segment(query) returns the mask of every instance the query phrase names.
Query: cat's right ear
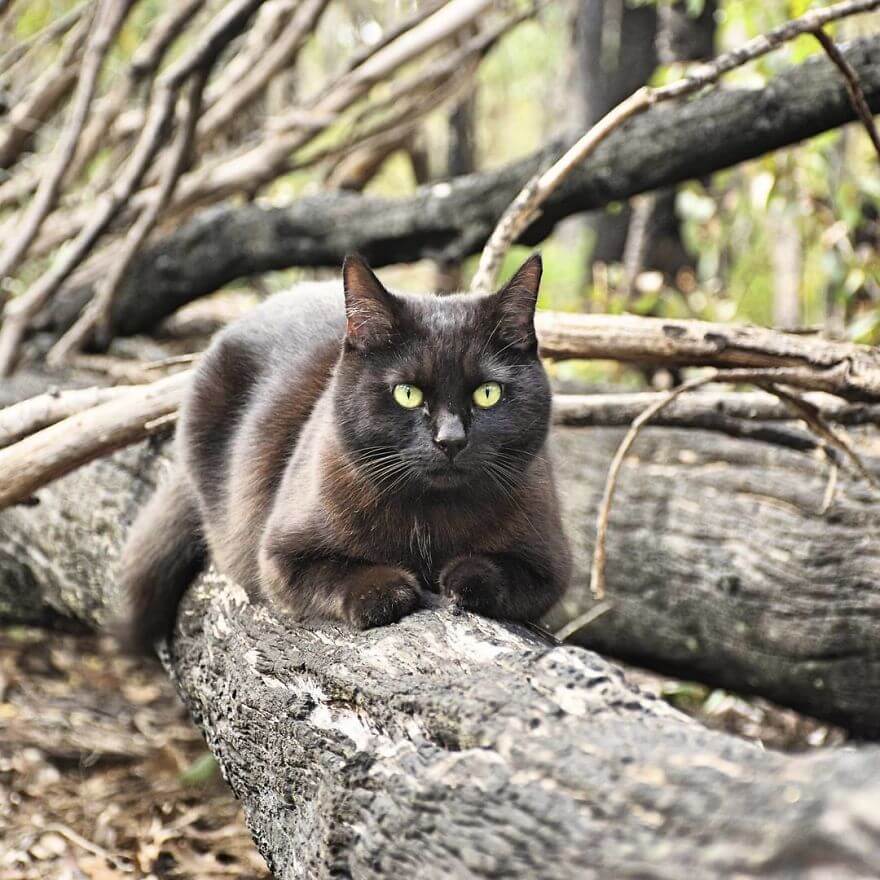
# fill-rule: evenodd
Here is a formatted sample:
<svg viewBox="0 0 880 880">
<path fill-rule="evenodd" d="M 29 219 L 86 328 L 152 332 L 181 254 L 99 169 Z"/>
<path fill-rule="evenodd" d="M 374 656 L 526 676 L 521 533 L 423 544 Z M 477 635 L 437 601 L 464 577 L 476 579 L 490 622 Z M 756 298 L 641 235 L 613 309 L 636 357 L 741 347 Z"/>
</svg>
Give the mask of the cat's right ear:
<svg viewBox="0 0 880 880">
<path fill-rule="evenodd" d="M 359 255 L 347 255 L 343 264 L 343 280 L 346 316 L 346 341 L 357 349 L 365 349 L 384 344 L 392 334 L 395 325 L 396 309 L 394 298 L 384 287 L 365 261 Z"/>
</svg>

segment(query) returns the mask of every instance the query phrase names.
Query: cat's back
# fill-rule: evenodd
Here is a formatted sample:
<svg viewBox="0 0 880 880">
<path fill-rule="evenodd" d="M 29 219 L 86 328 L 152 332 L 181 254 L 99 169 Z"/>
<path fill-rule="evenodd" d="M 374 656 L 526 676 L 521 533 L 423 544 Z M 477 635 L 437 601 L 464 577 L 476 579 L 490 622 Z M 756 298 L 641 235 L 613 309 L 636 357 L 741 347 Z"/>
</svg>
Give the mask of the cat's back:
<svg viewBox="0 0 880 880">
<path fill-rule="evenodd" d="M 291 443 L 328 380 L 338 356 L 344 332 L 344 300 L 340 282 L 306 282 L 273 296 L 218 334 L 202 357 L 182 412 L 178 436 L 178 452 L 202 501 L 203 514 L 225 515 L 237 443 L 242 433 L 256 434 L 261 443 Z M 256 461 L 262 452 L 271 461 L 284 461 L 283 449 L 252 449 Z M 238 462 L 239 470 L 247 463 Z"/>
<path fill-rule="evenodd" d="M 337 281 L 322 282 L 304 282 L 270 297 L 240 319 L 223 330 L 214 340 L 206 355 L 206 359 L 235 357 L 258 358 L 263 372 L 267 373 L 309 354 L 310 350 L 328 342 L 341 343 L 344 331 L 344 302 L 341 284 Z"/>
</svg>

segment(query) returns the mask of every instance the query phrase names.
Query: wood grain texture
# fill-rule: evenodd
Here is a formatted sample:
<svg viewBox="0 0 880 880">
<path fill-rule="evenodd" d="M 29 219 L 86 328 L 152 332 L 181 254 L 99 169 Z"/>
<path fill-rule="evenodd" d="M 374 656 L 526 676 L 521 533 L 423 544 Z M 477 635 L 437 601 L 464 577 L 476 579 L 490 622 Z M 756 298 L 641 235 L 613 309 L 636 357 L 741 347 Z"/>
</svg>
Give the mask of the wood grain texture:
<svg viewBox="0 0 880 880">
<path fill-rule="evenodd" d="M 875 492 L 857 477 L 843 476 L 829 512 L 819 513 L 828 478 L 828 464 L 820 457 L 768 445 L 683 429 L 647 429 L 641 434 L 621 472 L 608 531 L 607 598 L 614 606 L 574 638 L 577 642 L 633 662 L 740 691 L 757 693 L 870 736 L 880 735 L 880 510 Z M 561 606 L 551 616 L 555 628 L 594 606 L 588 586 L 597 511 L 607 468 L 623 433 L 617 429 L 557 429 L 554 438 L 565 523 L 574 548 L 577 577 Z M 866 459 L 876 473 L 878 460 Z"/>
</svg>

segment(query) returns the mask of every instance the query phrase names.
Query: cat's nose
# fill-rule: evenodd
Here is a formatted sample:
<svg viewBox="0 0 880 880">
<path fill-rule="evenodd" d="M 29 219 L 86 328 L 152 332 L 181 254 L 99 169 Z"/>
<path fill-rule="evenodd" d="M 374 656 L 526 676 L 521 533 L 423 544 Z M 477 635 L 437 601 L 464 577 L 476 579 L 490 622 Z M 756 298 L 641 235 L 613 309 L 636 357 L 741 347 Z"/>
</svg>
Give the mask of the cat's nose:
<svg viewBox="0 0 880 880">
<path fill-rule="evenodd" d="M 449 413 L 443 413 L 435 425 L 434 442 L 448 457 L 452 461 L 467 444 L 467 436 L 461 419 L 456 415 Z"/>
</svg>

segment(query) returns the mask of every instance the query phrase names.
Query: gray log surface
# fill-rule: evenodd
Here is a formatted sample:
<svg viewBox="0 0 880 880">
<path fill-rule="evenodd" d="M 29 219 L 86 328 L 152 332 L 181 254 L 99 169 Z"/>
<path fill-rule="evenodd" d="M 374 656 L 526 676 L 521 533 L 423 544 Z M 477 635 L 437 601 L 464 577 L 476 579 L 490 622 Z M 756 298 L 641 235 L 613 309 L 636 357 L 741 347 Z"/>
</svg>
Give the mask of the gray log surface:
<svg viewBox="0 0 880 880">
<path fill-rule="evenodd" d="M 526 630 L 443 609 L 422 611 L 398 625 L 358 634 L 331 625 L 309 630 L 283 621 L 266 608 L 251 606 L 239 587 L 209 572 L 185 596 L 172 645 L 164 660 L 245 811 L 258 846 L 278 878 L 387 877 L 647 878 L 716 877 L 864 878 L 880 874 L 880 748 L 870 746 L 797 756 L 775 754 L 703 727 L 628 684 L 619 670 L 590 651 L 549 645 Z M 37 594 L 58 610 L 94 623 L 104 620 L 113 595 L 112 567 L 130 517 L 149 491 L 162 460 L 145 443 L 83 468 L 39 493 L 39 506 L 12 508 L 0 514 L 0 615 Z M 596 432 L 567 431 L 569 443 L 584 444 L 576 461 L 592 458 Z"/>
<path fill-rule="evenodd" d="M 285 207 L 223 205 L 207 210 L 146 250 L 133 263 L 113 305 L 112 328 L 117 336 L 143 332 L 183 305 L 239 278 L 294 266 L 340 266 L 345 254 L 357 250 L 375 266 L 427 258 L 456 262 L 480 249 L 505 209 L 534 172 L 546 166 L 567 144 L 555 141 L 532 156 L 502 168 L 421 187 L 411 198 L 391 199 L 347 193 L 323 194 L 299 199 Z M 642 192 L 694 179 L 800 141 L 853 120 L 854 115 L 840 74 L 825 57 L 812 59 L 777 76 L 761 89 L 719 88 L 681 104 L 657 107 L 612 134 L 585 166 L 577 168 L 542 207 L 542 213 L 522 237 L 525 244 L 541 242 L 559 221 L 574 213 L 593 210 Z M 870 107 L 880 111 L 880 36 L 847 43 L 842 52 L 856 70 Z M 93 289 L 88 284 L 71 290 L 45 314 L 46 325 L 57 330 L 72 324 Z"/>
<path fill-rule="evenodd" d="M 641 665 L 743 692 L 759 694 L 869 737 L 880 736 L 880 561 L 876 547 L 880 518 L 876 495 L 864 482 L 841 473 L 833 502 L 826 513 L 819 513 L 828 482 L 828 465 L 823 457 L 692 429 L 648 429 L 641 434 L 623 469 L 612 508 L 607 573 L 610 608 L 572 638 L 576 642 Z M 566 525 L 575 550 L 576 571 L 571 590 L 549 621 L 555 629 L 594 609 L 588 587 L 597 509 L 609 463 L 623 432 L 609 428 L 574 428 L 554 427 L 559 483 Z M 31 393 L 41 379 L 24 373 L 0 387 L 0 405 Z M 866 463 L 876 470 L 878 450 L 863 437 L 859 445 Z M 683 413 L 713 394 L 703 393 L 678 400 Z M 36 519 L 28 518 L 20 544 L 29 544 L 31 530 L 42 541 Z M 38 600 L 23 603 L 25 617 L 44 613 Z M 743 393 L 744 416 L 763 397 Z M 140 491 L 137 479 L 134 486 L 117 485 L 122 496 Z M 757 434 L 773 425 L 744 420 Z M 40 552 L 51 559 L 52 542 Z M 6 609 L 22 600 L 10 596 Z M 23 507 L 9 513 L 13 523 Z"/>
</svg>

